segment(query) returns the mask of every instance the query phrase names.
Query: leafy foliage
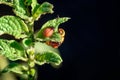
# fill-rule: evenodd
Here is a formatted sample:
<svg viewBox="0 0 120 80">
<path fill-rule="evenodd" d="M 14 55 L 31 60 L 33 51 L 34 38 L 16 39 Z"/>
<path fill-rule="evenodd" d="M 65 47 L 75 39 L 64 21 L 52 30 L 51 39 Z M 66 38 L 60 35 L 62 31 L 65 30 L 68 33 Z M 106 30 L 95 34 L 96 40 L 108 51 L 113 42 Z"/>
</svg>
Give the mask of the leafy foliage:
<svg viewBox="0 0 120 80">
<path fill-rule="evenodd" d="M 58 29 L 59 25 L 69 20 L 71 18 L 65 17 L 58 18 L 51 20 L 47 21 L 41 28 L 38 32 L 34 33 L 34 22 L 38 20 L 41 16 L 49 13 L 53 13 L 54 12 L 53 9 L 54 6 L 50 3 L 48 2 L 44 2 L 40 4 L 36 1 L 38 0 L 0 0 L 0 4 L 4 4 L 9 6 L 12 7 L 13 11 L 15 14 L 15 16 L 7 15 L 0 17 L 0 55 L 2 55 L 6 57 L 6 58 L 15 63 L 10 63 L 6 68 L 1 71 L 0 72 L 1 73 L 9 72 L 13 72 L 19 74 L 26 74 L 28 79 L 29 80 L 34 80 L 36 73 L 34 68 L 35 64 L 42 65 L 46 63 L 48 63 L 54 65 L 59 65 L 62 63 L 62 59 L 59 53 L 58 49 L 56 49 L 50 46 L 48 46 L 47 42 L 52 41 L 50 42 L 52 43 L 48 44 L 53 46 L 52 42 L 54 43 L 59 43 L 61 44 L 64 38 L 64 36 L 61 36 L 61 35 Z M 1 38 L 1 35 L 3 35 L 6 34 L 13 36 L 15 39 L 8 40 L 6 39 Z M 45 29 L 51 27 L 53 28 L 53 31 L 50 33 L 48 33 L 47 29 L 45 34 L 51 34 L 49 35 L 51 36 L 47 37 L 43 34 Z M 18 60 L 20 60 L 24 61 L 24 64 L 20 64 L 16 61 Z M 26 67 L 24 66 L 27 65 Z M 17 62 L 14 62 L 15 61 Z"/>
</svg>

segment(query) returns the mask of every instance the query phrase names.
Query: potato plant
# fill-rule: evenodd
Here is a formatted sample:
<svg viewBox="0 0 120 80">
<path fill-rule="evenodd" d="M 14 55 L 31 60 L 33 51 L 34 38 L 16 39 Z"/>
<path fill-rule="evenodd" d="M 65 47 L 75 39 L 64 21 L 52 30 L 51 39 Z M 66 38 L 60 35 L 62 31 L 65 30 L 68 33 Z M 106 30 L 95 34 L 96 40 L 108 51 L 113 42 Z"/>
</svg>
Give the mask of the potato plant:
<svg viewBox="0 0 120 80">
<path fill-rule="evenodd" d="M 37 0 L 0 0 L 0 4 L 6 5 L 11 7 L 15 15 L 8 15 L 0 16 L 0 55 L 4 56 L 5 57 L 9 60 L 9 63 L 4 69 L 0 70 L 0 75 L 10 72 L 17 74 L 18 74 L 21 79 L 22 80 L 34 80 L 38 79 L 36 77 L 37 72 L 35 66 L 36 64 L 41 66 L 45 64 L 60 65 L 62 61 L 62 59 L 57 49 L 63 42 L 64 41 L 65 31 L 61 28 L 59 28 L 59 25 L 69 20 L 71 18 L 67 17 L 60 17 L 50 20 L 43 24 L 37 32 L 35 31 L 34 30 L 34 26 L 35 28 L 34 22 L 38 20 L 41 16 L 50 13 L 51 15 L 54 11 L 53 10 L 53 6 L 52 4 L 48 2 L 38 3 Z M 13 39 L 9 39 L 1 37 L 2 35 L 6 35 L 6 34 L 14 37 Z"/>
</svg>

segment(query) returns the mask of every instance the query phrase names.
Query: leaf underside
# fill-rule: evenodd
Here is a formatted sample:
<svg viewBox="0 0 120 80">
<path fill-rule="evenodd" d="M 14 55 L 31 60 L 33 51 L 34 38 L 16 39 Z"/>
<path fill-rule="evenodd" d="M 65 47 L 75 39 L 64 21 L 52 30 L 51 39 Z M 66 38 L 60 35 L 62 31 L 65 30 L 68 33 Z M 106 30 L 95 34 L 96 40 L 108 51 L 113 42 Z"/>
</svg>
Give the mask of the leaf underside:
<svg viewBox="0 0 120 80">
<path fill-rule="evenodd" d="M 55 49 L 49 46 L 44 43 L 36 42 L 35 45 L 35 51 L 36 57 L 35 55 L 36 59 L 36 63 L 40 65 L 42 65 L 46 63 L 51 63 L 52 64 L 59 65 L 62 61 L 62 60 L 57 49 Z"/>
</svg>

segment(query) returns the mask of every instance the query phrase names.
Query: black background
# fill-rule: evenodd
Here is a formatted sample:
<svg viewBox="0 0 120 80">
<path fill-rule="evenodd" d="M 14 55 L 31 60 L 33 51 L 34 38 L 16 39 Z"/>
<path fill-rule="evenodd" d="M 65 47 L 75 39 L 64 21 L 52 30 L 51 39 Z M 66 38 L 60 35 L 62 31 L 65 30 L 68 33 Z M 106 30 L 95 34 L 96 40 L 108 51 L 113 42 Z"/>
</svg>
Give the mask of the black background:
<svg viewBox="0 0 120 80">
<path fill-rule="evenodd" d="M 71 20 L 60 26 L 65 29 L 66 33 L 66 36 L 65 41 L 61 47 L 59 48 L 61 52 L 62 57 L 64 61 L 62 67 L 59 69 L 55 69 L 47 65 L 43 66 L 39 71 L 40 71 L 39 77 L 43 80 L 49 80 L 47 79 L 54 80 L 119 80 L 120 78 L 120 67 L 119 63 L 120 59 L 119 36 L 119 30 L 117 27 L 117 2 L 114 0 L 105 1 L 107 0 L 100 1 L 96 0 L 62 0 L 58 1 L 52 0 L 47 0 L 50 2 L 54 4 L 55 8 L 54 7 L 55 12 L 56 13 L 52 15 L 67 16 L 71 17 Z"/>
<path fill-rule="evenodd" d="M 42 67 L 38 67 L 38 72 L 39 72 L 38 76 L 39 80 L 119 80 L 120 78 L 120 61 L 119 34 L 120 30 L 117 27 L 117 16 L 118 18 L 117 10 L 118 12 L 117 6 L 117 2 L 111 0 L 107 1 L 89 0 L 47 0 L 49 2 L 53 4 L 55 13 L 51 15 L 49 14 L 44 16 L 37 22 L 34 24 L 37 26 L 35 30 L 37 30 L 44 23 L 48 20 L 51 19 L 55 18 L 58 16 L 62 17 L 65 16 L 71 17 L 71 20 L 61 25 L 62 28 L 65 29 L 66 33 L 65 40 L 63 44 L 59 48 L 64 62 L 63 62 L 62 66 L 58 69 L 53 68 L 49 65 L 43 65 Z M 5 8 L 5 10 L 10 12 L 4 14 L 9 14 L 11 13 L 8 8 Z M 0 13 L 5 13 L 1 11 L 4 7 L 0 7 Z M 45 0 L 41 0 L 38 2 L 42 2 L 45 1 Z"/>
</svg>

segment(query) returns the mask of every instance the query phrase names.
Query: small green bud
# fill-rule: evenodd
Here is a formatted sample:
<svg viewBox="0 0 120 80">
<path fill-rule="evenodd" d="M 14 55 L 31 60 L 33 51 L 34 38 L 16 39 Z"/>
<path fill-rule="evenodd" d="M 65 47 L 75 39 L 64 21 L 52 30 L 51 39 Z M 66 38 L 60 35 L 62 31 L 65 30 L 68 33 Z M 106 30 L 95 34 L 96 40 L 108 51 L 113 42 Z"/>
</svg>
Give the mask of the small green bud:
<svg viewBox="0 0 120 80">
<path fill-rule="evenodd" d="M 30 60 L 32 60 L 33 61 L 35 57 L 35 55 L 30 55 Z"/>
<path fill-rule="evenodd" d="M 28 55 L 33 55 L 35 52 L 34 48 L 31 48 L 27 50 Z"/>
<path fill-rule="evenodd" d="M 29 64 L 30 67 L 34 67 L 35 66 L 35 62 L 34 61 L 30 61 Z"/>
<path fill-rule="evenodd" d="M 32 44 L 32 40 L 30 38 L 26 38 L 22 40 L 22 42 L 25 48 L 27 48 Z"/>
<path fill-rule="evenodd" d="M 35 69 L 31 69 L 30 72 L 30 73 L 33 77 L 35 74 Z"/>
</svg>

